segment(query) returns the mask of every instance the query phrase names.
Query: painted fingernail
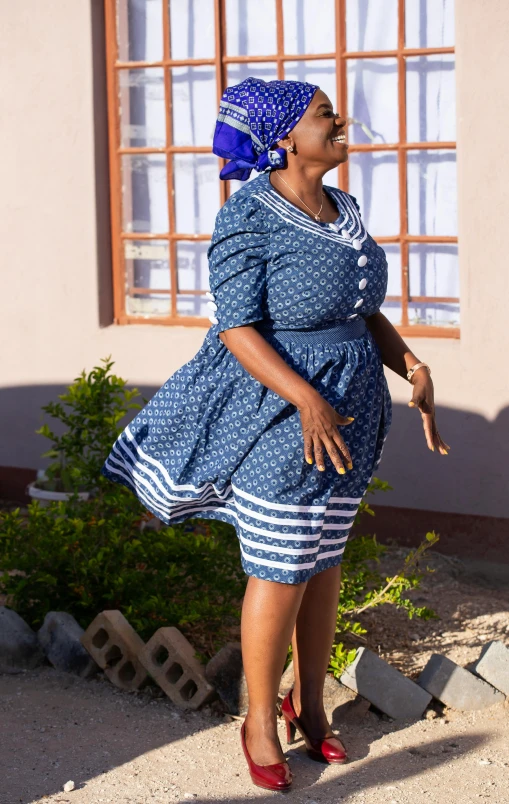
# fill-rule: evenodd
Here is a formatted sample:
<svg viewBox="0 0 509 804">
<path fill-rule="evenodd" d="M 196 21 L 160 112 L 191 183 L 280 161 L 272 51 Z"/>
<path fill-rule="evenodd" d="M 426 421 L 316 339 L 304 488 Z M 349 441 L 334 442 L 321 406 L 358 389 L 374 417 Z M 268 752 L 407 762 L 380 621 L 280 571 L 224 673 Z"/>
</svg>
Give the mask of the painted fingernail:
<svg viewBox="0 0 509 804">
<path fill-rule="evenodd" d="M 325 469 L 326 468 L 322 465 L 320 465 L 319 468 L 320 471 L 324 471 Z"/>
<path fill-rule="evenodd" d="M 348 470 L 349 469 L 353 469 L 353 464 L 354 463 L 351 462 L 347 463 Z"/>
<path fill-rule="evenodd" d="M 410 402 L 408 403 L 410 407 L 415 407 L 415 404 L 412 402 Z"/>
<path fill-rule="evenodd" d="M 311 458 L 306 458 L 306 459 L 309 464 L 313 464 L 311 463 L 313 462 Z"/>
<path fill-rule="evenodd" d="M 345 474 L 346 472 L 347 471 L 343 468 L 341 468 L 338 470 L 339 474 Z"/>
<path fill-rule="evenodd" d="M 347 421 L 352 422 L 355 420 L 355 417 L 347 417 Z"/>
</svg>

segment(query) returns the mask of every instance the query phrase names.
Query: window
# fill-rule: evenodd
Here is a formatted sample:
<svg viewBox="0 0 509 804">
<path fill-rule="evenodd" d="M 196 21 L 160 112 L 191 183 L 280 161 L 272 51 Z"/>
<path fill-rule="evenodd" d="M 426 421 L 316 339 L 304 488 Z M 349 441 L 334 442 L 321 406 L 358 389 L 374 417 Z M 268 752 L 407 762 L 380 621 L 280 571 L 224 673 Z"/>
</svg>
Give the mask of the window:
<svg viewBox="0 0 509 804">
<path fill-rule="evenodd" d="M 382 309 L 403 335 L 459 337 L 459 293 L 456 214 L 454 42 L 453 0 L 319 0 L 267 0 L 106 0 L 106 11 L 115 314 L 116 323 L 153 323 L 209 326 L 207 301 L 208 269 L 206 254 L 218 209 L 241 183 L 219 181 L 218 173 L 225 161 L 212 154 L 212 139 L 219 102 L 225 87 L 253 74 L 266 80 L 289 78 L 319 84 L 339 110 L 349 118 L 349 161 L 324 176 L 324 182 L 342 187 L 357 197 L 367 229 L 386 250 L 390 268 L 388 295 Z"/>
</svg>

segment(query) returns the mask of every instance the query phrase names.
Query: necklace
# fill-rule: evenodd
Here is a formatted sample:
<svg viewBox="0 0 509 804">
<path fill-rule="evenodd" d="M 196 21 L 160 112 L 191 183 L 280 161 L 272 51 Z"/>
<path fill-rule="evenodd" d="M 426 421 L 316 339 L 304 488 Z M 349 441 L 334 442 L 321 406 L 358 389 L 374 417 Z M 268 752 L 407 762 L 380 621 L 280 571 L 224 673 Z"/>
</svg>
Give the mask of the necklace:
<svg viewBox="0 0 509 804">
<path fill-rule="evenodd" d="M 297 194 L 283 178 L 279 175 L 279 171 L 276 171 L 276 174 L 285 184 L 307 208 L 313 215 L 316 221 L 321 221 L 320 214 L 322 210 L 323 206 L 323 200 L 325 196 L 322 188 L 322 202 L 318 213 L 314 213 L 310 208 Z"/>
</svg>

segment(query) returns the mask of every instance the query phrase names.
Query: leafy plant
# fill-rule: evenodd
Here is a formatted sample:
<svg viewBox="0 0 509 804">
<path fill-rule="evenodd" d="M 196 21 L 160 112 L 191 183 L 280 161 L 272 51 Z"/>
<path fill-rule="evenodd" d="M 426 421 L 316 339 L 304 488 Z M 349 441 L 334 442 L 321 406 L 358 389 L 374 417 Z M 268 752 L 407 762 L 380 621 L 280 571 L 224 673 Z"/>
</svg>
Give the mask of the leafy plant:
<svg viewBox="0 0 509 804">
<path fill-rule="evenodd" d="M 50 440 L 53 446 L 41 456 L 54 459 L 45 471 L 48 481 L 38 481 L 36 485 L 55 491 L 73 492 L 96 489 L 99 483 L 105 479 L 98 473 L 119 432 L 119 422 L 130 409 L 140 409 L 141 405 L 133 400 L 140 395 L 138 389 L 126 390 L 127 382 L 110 372 L 113 362 L 107 358 L 100 360 L 104 365 L 95 367 L 87 375 L 84 369 L 64 393 L 58 396 L 59 402 L 51 402 L 41 408 L 59 423 L 58 429 L 64 431 L 58 434 L 45 422 L 36 432 Z"/>
</svg>

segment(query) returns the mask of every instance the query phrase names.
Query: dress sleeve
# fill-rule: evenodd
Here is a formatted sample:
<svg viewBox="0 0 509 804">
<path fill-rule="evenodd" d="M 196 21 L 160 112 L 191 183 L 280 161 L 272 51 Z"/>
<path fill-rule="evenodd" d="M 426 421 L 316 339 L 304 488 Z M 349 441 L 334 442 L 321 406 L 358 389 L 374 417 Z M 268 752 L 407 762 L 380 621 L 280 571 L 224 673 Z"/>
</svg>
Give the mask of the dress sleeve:
<svg viewBox="0 0 509 804">
<path fill-rule="evenodd" d="M 220 210 L 216 218 L 211 244 L 207 252 L 209 263 L 209 284 L 215 308 L 215 321 L 218 325 L 218 333 L 228 329 L 252 323 L 263 319 L 263 303 L 266 286 L 266 269 L 269 240 L 268 226 L 260 204 L 255 197 L 236 194 L 230 197 Z"/>
</svg>

